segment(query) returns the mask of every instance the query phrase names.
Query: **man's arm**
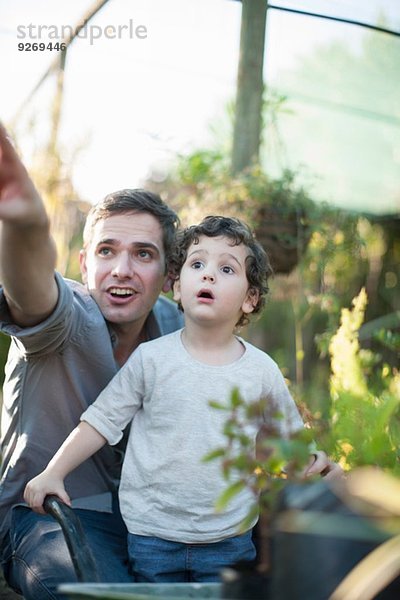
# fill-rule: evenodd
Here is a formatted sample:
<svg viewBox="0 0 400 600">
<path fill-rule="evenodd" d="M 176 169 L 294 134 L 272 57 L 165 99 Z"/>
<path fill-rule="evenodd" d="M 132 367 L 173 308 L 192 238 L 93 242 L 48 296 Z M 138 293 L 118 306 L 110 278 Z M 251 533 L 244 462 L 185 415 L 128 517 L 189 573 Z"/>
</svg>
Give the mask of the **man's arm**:
<svg viewBox="0 0 400 600">
<path fill-rule="evenodd" d="M 44 320 L 54 310 L 58 297 L 58 290 L 54 275 L 56 260 L 56 251 L 54 242 L 50 234 L 50 224 L 44 205 L 34 185 L 8 137 L 5 128 L 0 123 L 0 218 L 1 222 L 0 249 L 0 277 L 11 314 L 16 323 L 21 326 L 32 326 Z"/>
</svg>

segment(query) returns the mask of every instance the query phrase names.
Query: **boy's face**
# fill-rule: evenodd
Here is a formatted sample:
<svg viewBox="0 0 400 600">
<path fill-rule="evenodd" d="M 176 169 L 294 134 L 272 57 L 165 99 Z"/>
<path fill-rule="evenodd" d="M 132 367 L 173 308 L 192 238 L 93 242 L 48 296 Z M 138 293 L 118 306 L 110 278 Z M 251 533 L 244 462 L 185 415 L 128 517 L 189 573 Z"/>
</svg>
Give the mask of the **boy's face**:
<svg viewBox="0 0 400 600">
<path fill-rule="evenodd" d="M 165 257 L 161 224 L 152 214 L 142 212 L 123 214 L 116 214 L 100 220 L 94 226 L 90 240 L 85 249 L 81 251 L 80 260 L 82 279 L 106 319 L 115 325 L 127 325 L 145 321 L 163 287 L 167 285 L 167 278 L 165 274 Z"/>
<path fill-rule="evenodd" d="M 232 246 L 230 238 L 200 236 L 198 244 L 193 244 L 189 247 L 186 260 L 182 268 L 179 279 L 174 284 L 174 299 L 181 302 L 185 313 L 185 317 L 203 323 L 230 323 L 234 327 L 243 313 L 248 314 L 252 312 L 257 301 L 257 293 L 249 290 L 249 285 L 246 274 L 246 259 L 249 253 L 247 247 L 242 244 Z"/>
</svg>

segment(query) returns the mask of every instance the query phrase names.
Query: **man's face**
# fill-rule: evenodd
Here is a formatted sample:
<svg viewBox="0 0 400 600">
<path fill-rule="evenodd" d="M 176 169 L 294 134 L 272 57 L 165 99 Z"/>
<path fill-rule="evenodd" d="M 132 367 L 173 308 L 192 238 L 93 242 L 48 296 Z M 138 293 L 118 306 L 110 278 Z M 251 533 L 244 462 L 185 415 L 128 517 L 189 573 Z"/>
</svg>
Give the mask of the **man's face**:
<svg viewBox="0 0 400 600">
<path fill-rule="evenodd" d="M 93 228 L 91 239 L 85 250 L 81 250 L 80 261 L 82 279 L 106 319 L 115 325 L 143 324 L 157 299 L 162 289 L 167 289 L 167 277 L 165 273 L 165 256 L 162 229 L 158 220 L 152 214 L 141 212 L 117 214 L 98 221 Z"/>
</svg>

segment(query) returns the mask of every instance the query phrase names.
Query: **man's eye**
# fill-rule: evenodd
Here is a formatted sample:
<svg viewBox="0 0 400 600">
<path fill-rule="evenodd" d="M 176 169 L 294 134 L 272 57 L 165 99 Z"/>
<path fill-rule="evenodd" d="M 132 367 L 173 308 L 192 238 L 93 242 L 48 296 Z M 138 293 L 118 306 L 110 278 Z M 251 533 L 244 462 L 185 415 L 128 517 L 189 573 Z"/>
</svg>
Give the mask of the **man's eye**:
<svg viewBox="0 0 400 600">
<path fill-rule="evenodd" d="M 148 250 L 140 250 L 138 253 L 139 258 L 144 259 L 149 259 L 153 256 L 152 255 Z"/>
<path fill-rule="evenodd" d="M 107 247 L 103 247 L 98 250 L 98 254 L 102 256 L 108 256 L 112 253 L 110 248 Z"/>
<path fill-rule="evenodd" d="M 233 268 L 229 266 L 223 266 L 221 270 L 225 273 L 230 274 L 235 272 Z"/>
</svg>

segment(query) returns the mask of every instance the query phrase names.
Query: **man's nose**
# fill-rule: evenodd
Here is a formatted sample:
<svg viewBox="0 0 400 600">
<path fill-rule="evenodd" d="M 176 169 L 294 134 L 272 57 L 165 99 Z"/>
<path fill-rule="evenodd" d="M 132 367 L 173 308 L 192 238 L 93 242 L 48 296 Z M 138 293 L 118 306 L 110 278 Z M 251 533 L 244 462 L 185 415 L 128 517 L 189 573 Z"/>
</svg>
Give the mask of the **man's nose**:
<svg viewBox="0 0 400 600">
<path fill-rule="evenodd" d="M 113 267 L 112 271 L 112 275 L 117 278 L 126 278 L 131 277 L 134 271 L 134 266 L 133 262 L 134 262 L 129 254 L 122 251 L 116 258 Z"/>
</svg>

